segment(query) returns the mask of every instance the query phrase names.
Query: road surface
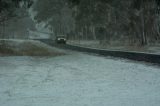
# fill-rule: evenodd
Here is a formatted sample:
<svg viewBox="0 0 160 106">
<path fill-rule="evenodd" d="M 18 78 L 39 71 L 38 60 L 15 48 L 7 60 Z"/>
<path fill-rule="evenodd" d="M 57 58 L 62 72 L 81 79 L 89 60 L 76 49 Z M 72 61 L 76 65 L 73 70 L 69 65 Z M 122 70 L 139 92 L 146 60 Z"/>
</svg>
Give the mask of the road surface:
<svg viewBox="0 0 160 106">
<path fill-rule="evenodd" d="M 133 61 L 117 59 L 108 57 L 104 57 L 93 55 L 91 55 L 75 52 L 66 55 L 55 57 L 0 57 L 0 106 L 160 106 L 160 67 L 149 64 L 137 63 Z"/>
</svg>

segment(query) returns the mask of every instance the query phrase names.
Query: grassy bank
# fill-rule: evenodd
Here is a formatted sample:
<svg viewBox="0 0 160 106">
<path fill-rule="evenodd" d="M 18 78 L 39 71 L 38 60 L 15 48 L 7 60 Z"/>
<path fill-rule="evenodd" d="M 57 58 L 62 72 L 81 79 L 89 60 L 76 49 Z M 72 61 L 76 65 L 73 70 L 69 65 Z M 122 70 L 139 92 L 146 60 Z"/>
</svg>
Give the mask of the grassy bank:
<svg viewBox="0 0 160 106">
<path fill-rule="evenodd" d="M 63 55 L 64 53 L 55 49 L 52 48 L 38 41 L 34 41 L 28 40 L 29 41 L 21 40 L 0 40 L 0 55 L 3 56 L 56 56 Z"/>
</svg>

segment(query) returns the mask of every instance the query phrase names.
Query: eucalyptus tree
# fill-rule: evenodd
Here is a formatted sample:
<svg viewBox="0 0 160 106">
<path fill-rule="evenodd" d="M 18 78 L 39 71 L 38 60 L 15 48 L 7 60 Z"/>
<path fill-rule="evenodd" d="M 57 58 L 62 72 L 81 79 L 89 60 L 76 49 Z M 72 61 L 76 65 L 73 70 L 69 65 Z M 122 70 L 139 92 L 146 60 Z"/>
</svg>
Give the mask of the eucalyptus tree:
<svg viewBox="0 0 160 106">
<path fill-rule="evenodd" d="M 11 19 L 16 18 L 22 18 L 18 16 L 17 11 L 20 7 L 20 3 L 23 2 L 24 2 L 24 6 L 27 8 L 28 8 L 32 5 L 33 1 L 34 0 L 0 0 L 0 25 L 2 26 L 1 37 L 3 37 L 4 39 L 5 35 L 5 23 Z"/>
<path fill-rule="evenodd" d="M 160 19 L 158 19 L 159 15 L 155 13 L 158 13 L 160 9 L 160 4 L 159 0 L 44 0 L 38 0 L 34 6 L 34 10 L 38 12 L 37 13 L 34 19 L 38 21 L 36 22 L 46 22 L 47 24 L 52 26 L 53 30 L 56 34 L 67 33 L 74 30 L 76 37 L 76 39 L 94 39 L 105 40 L 108 42 L 111 40 L 117 40 L 121 39 L 123 41 L 128 41 L 127 40 L 132 44 L 147 45 L 150 41 L 154 41 L 159 39 L 160 33 L 160 24 L 156 24 L 160 21 Z"/>
<path fill-rule="evenodd" d="M 128 4 L 128 0 L 107 0 L 80 0 L 78 1 L 74 0 L 70 0 L 74 6 L 72 7 L 74 10 L 74 18 L 75 16 L 77 30 L 75 31 L 80 31 L 81 33 L 81 35 L 86 35 L 93 39 L 102 39 L 106 40 L 109 39 L 116 33 L 121 29 L 122 20 L 125 21 L 127 17 L 125 19 L 126 13 L 126 7 L 128 10 L 127 2 Z M 88 36 L 90 35 L 92 35 L 92 36 Z"/>
<path fill-rule="evenodd" d="M 35 4 L 33 8 L 35 9 L 33 10 L 37 12 L 37 13 L 35 17 L 35 19 L 38 23 L 45 22 L 46 24 L 46 26 L 51 26 L 53 30 L 53 31 L 56 35 L 59 34 L 65 34 L 69 32 L 73 28 L 73 24 L 72 13 L 70 9 L 67 1 L 65 0 L 38 0 Z"/>
<path fill-rule="evenodd" d="M 133 0 L 130 10 L 130 23 L 129 25 L 132 36 L 132 39 L 135 41 L 132 43 L 136 43 L 137 41 L 141 44 L 139 45 L 147 45 L 149 42 L 157 40 L 157 34 L 158 34 L 156 29 L 155 27 L 157 23 L 157 17 L 156 10 L 157 4 L 156 0 Z"/>
</svg>

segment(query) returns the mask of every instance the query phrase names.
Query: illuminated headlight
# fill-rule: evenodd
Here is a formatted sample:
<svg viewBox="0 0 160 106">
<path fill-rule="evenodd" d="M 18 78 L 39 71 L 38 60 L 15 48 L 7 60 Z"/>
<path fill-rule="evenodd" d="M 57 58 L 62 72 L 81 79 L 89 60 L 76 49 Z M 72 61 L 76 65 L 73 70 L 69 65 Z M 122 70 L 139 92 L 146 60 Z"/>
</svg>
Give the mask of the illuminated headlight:
<svg viewBox="0 0 160 106">
<path fill-rule="evenodd" d="M 66 39 L 59 38 L 56 40 L 62 40 L 66 41 Z"/>
</svg>

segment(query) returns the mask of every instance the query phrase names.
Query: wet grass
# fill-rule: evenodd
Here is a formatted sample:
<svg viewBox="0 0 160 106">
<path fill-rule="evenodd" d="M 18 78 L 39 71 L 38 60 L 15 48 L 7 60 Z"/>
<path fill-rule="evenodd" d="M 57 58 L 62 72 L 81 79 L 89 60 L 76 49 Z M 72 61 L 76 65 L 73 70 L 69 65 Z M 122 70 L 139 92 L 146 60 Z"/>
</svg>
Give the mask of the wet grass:
<svg viewBox="0 0 160 106">
<path fill-rule="evenodd" d="M 64 53 L 59 52 L 55 50 L 51 50 L 43 46 L 37 45 L 30 43 L 27 42 L 21 43 L 15 46 L 16 45 L 10 45 L 6 42 L 1 42 L 0 47 L 0 56 L 57 56 L 64 55 Z"/>
<path fill-rule="evenodd" d="M 17 54 L 16 51 L 13 50 L 7 47 L 2 47 L 1 45 L 0 50 L 0 55 L 13 55 Z"/>
</svg>

